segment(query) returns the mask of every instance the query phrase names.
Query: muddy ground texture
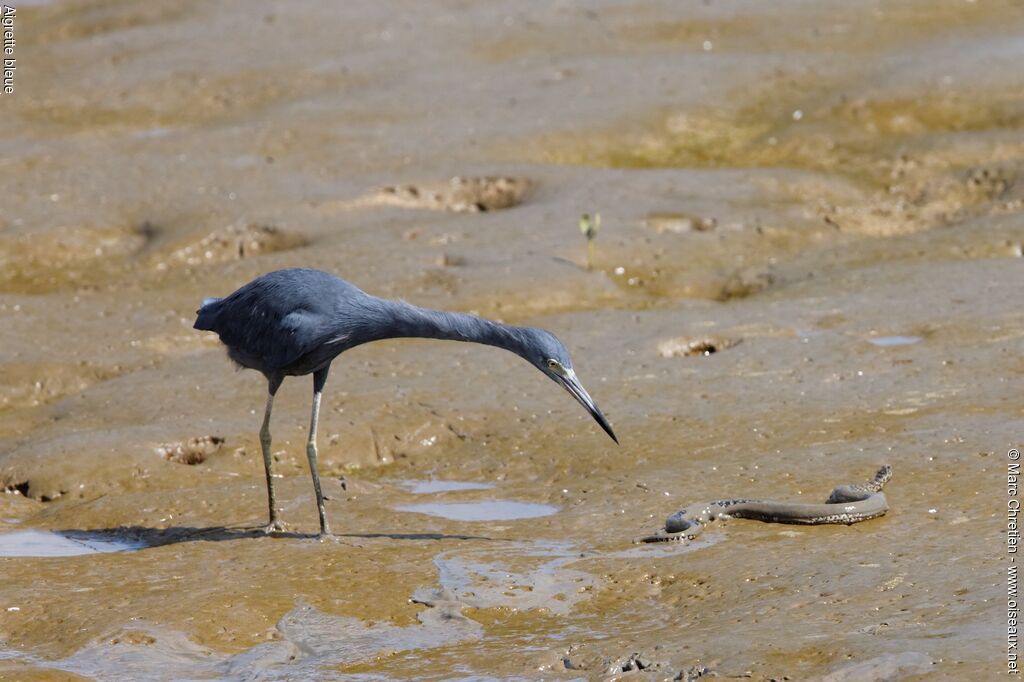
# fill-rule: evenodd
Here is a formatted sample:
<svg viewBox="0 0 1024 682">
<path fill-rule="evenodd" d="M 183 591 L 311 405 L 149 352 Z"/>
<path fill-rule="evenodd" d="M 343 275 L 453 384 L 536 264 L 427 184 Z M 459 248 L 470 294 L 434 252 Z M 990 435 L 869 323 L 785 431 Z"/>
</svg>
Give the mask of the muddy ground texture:
<svg viewBox="0 0 1024 682">
<path fill-rule="evenodd" d="M 365 2 L 292 4 L 85 0 L 19 7 L 16 93 L 0 100 L 0 498 L 0 678 L 499 679 L 983 679 L 1001 673 L 1003 458 L 1024 431 L 1020 398 L 1024 232 L 1024 15 L 1018 2 L 723 3 Z M 263 271 L 298 265 L 330 269 L 372 293 L 554 330 L 572 350 L 577 372 L 621 436 L 617 448 L 566 395 L 517 358 L 486 347 L 411 340 L 361 346 L 336 362 L 322 405 L 320 458 L 335 542 L 316 542 L 316 511 L 303 452 L 311 382 L 290 379 L 278 394 L 272 431 L 285 536 L 264 538 L 265 494 L 257 434 L 266 387 L 258 374 L 235 371 L 215 338 L 190 329 L 199 300 L 229 292 Z M 882 463 L 894 466 L 886 517 L 850 527 L 793 527 L 721 521 L 690 545 L 631 545 L 684 504 L 739 495 L 820 502 L 836 484 L 865 481 Z M 602 214 L 589 271 L 579 214 Z"/>
</svg>

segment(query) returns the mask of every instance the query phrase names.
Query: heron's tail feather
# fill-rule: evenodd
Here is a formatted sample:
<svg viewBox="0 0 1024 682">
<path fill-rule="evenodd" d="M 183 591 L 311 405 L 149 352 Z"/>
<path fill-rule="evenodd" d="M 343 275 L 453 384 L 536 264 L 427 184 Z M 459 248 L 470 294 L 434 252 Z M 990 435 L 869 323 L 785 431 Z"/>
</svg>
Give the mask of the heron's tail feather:
<svg viewBox="0 0 1024 682">
<path fill-rule="evenodd" d="M 201 307 L 197 311 L 197 318 L 194 324 L 194 329 L 201 330 L 213 330 L 217 315 L 218 304 L 222 299 L 220 298 L 207 298 L 202 301 Z"/>
</svg>

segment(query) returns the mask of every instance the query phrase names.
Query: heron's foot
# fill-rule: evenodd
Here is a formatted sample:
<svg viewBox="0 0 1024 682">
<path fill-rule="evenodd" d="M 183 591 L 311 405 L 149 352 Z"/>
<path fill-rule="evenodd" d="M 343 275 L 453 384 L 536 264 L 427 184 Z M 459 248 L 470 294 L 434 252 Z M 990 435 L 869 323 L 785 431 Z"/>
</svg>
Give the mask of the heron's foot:
<svg viewBox="0 0 1024 682">
<path fill-rule="evenodd" d="M 267 535 L 281 534 L 287 532 L 287 526 L 279 520 L 274 519 L 261 529 Z"/>
<path fill-rule="evenodd" d="M 322 543 L 329 543 L 333 545 L 338 545 L 356 548 L 365 548 L 366 544 L 363 542 L 352 537 L 346 537 L 335 535 L 330 533 L 326 534 L 321 533 L 318 537 L 318 541 Z"/>
</svg>

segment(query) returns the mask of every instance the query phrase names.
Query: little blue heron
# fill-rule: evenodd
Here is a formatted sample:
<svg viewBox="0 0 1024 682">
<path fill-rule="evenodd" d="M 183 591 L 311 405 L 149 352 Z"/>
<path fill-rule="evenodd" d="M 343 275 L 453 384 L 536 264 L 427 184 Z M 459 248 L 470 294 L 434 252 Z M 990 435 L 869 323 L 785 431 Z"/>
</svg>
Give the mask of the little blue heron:
<svg viewBox="0 0 1024 682">
<path fill-rule="evenodd" d="M 503 348 L 522 357 L 561 386 L 580 402 L 609 436 L 618 442 L 610 425 L 576 377 L 567 349 L 553 334 L 542 329 L 506 325 L 467 314 L 429 310 L 403 302 L 378 298 L 331 274 L 313 269 L 285 269 L 263 275 L 224 298 L 206 298 L 198 311 L 194 329 L 216 332 L 227 347 L 229 357 L 242 367 L 261 371 L 268 381 L 268 395 L 260 436 L 266 478 L 270 518 L 265 530 L 270 533 L 284 530 L 277 517 L 271 459 L 270 419 L 275 394 L 286 376 L 313 375 L 312 413 L 306 450 L 318 508 L 321 537 L 330 534 L 317 468 L 316 434 L 322 393 L 332 361 L 343 351 L 368 342 L 382 339 L 412 337 L 474 342 Z"/>
</svg>

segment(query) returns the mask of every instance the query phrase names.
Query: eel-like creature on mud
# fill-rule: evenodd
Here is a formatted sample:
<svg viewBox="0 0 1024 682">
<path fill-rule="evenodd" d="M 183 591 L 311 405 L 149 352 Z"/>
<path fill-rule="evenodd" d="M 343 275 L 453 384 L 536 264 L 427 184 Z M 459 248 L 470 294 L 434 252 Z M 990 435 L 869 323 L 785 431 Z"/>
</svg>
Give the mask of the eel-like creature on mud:
<svg viewBox="0 0 1024 682">
<path fill-rule="evenodd" d="M 807 504 L 745 499 L 719 500 L 704 504 L 692 505 L 674 513 L 667 518 L 664 528 L 653 535 L 638 538 L 635 542 L 647 543 L 692 540 L 703 531 L 707 523 L 721 517 L 736 517 L 778 523 L 815 525 L 820 524 L 852 524 L 884 515 L 888 509 L 887 501 L 882 489 L 892 476 L 892 466 L 886 465 L 880 468 L 872 481 L 862 485 L 850 484 L 836 487 L 824 504 Z"/>
</svg>

